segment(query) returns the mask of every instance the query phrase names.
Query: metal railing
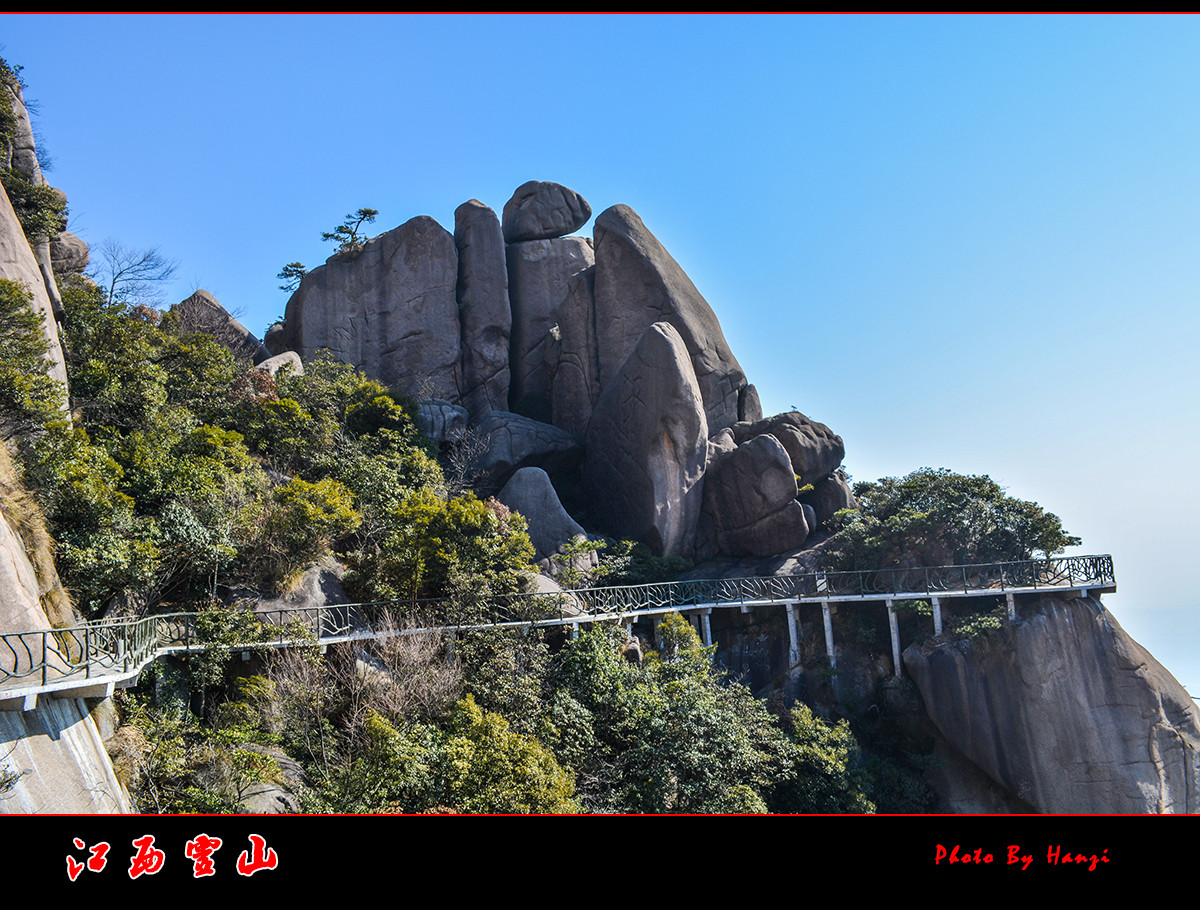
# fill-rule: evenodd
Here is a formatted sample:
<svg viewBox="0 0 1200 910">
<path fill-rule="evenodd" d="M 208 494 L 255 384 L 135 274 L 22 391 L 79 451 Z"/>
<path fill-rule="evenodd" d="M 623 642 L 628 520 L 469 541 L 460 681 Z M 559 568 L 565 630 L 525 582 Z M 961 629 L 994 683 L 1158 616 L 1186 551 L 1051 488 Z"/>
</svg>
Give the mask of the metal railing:
<svg viewBox="0 0 1200 910">
<path fill-rule="evenodd" d="M 687 581 L 491 596 L 466 609 L 450 599 L 406 600 L 258 611 L 245 624 L 245 640 L 223 643 L 209 632 L 198 613 L 172 613 L 138 618 L 102 620 L 71 628 L 0 634 L 0 688 L 28 680 L 42 688 L 61 681 L 135 672 L 159 655 L 217 647 L 271 647 L 397 634 L 393 621 L 398 615 L 410 623 L 410 632 L 424 629 L 456 630 L 520 625 L 578 623 L 700 606 L 731 606 L 805 600 L 911 598 L 1050 589 L 1104 588 L 1116 584 L 1111 556 L 1102 555 L 941 567 L 890 568 L 856 572 L 818 572 L 795 575 Z"/>
</svg>

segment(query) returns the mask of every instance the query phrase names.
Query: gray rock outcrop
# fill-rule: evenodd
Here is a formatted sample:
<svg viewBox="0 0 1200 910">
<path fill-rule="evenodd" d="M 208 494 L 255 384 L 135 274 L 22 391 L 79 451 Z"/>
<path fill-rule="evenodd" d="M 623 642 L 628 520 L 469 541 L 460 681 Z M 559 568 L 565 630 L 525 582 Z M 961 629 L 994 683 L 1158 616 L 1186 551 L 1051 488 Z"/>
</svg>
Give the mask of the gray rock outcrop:
<svg viewBox="0 0 1200 910">
<path fill-rule="evenodd" d="M 469 418 L 466 408 L 441 399 L 429 399 L 419 403 L 415 422 L 420 432 L 439 443 L 448 443 L 460 440 L 467 431 Z"/>
<path fill-rule="evenodd" d="M 586 531 L 565 511 L 546 471 L 530 467 L 516 471 L 496 497 L 503 504 L 524 516 L 528 523 L 528 532 L 535 549 L 535 558 L 540 561 L 549 560 L 578 537 L 587 537 Z M 571 566 L 577 571 L 585 572 L 599 564 L 595 551 L 585 554 L 587 558 L 580 564 Z M 548 566 L 552 573 L 555 566 Z"/>
<path fill-rule="evenodd" d="M 510 243 L 561 237 L 581 228 L 591 216 L 591 207 L 581 195 L 566 187 L 553 182 L 529 181 L 518 188 L 503 208 L 503 232 L 505 241 Z"/>
<path fill-rule="evenodd" d="M 280 341 L 284 349 L 295 350 L 306 361 L 324 347 L 338 360 L 356 365 L 368 375 L 409 394 L 459 401 L 460 325 L 456 298 L 457 256 L 453 237 L 429 216 L 419 216 L 367 242 L 360 251 L 334 254 L 325 264 L 308 271 L 288 303 L 284 331 Z"/>
<path fill-rule="evenodd" d="M 814 485 L 814 490 L 801 494 L 800 501 L 814 510 L 815 526 L 824 527 L 836 512 L 845 509 L 858 509 L 858 503 L 846 480 L 845 472 L 838 470 Z"/>
<path fill-rule="evenodd" d="M 682 338 L 671 324 L 661 321 L 650 326 L 601 394 L 587 431 L 583 477 L 597 524 L 611 535 L 643 541 L 659 555 L 690 557 L 703 496 L 703 480 L 707 457 L 708 426 L 701 392 Z"/>
<path fill-rule="evenodd" d="M 983 642 L 949 644 L 935 640 L 905 649 L 904 661 L 921 694 L 930 717 L 950 743 L 1010 793 L 1044 813 L 1194 813 L 1200 811 L 1200 729 L 1195 702 L 1170 673 L 1126 633 L 1097 600 L 1044 597 L 1037 606 L 1021 604 L 1021 622 L 1006 625 Z"/>
<path fill-rule="evenodd" d="M 582 437 L 585 433 L 590 416 L 600 393 L 598 352 L 596 344 L 594 294 L 594 266 L 580 272 L 569 279 L 567 295 L 554 315 L 555 325 L 551 330 L 551 340 L 547 342 L 547 367 L 550 372 L 551 396 L 550 407 L 552 423 Z"/>
<path fill-rule="evenodd" d="M 269 327 L 264 336 L 263 341 L 263 345 L 271 356 L 276 356 L 285 352 L 287 349 L 284 339 L 285 331 L 283 322 L 276 322 Z"/>
<path fill-rule="evenodd" d="M 509 406 L 510 372 L 509 349 L 512 321 L 504 240 L 499 221 L 491 208 L 476 200 L 470 200 L 456 208 L 454 238 L 458 256 L 457 298 L 461 323 L 462 357 L 462 401 L 472 414 L 489 409 L 507 410 Z"/>
<path fill-rule="evenodd" d="M 472 426 L 484 440 L 484 451 L 474 468 L 489 487 L 496 488 L 503 485 L 515 471 L 525 467 L 538 467 L 552 474 L 565 472 L 578 465 L 581 455 L 580 443 L 569 432 L 512 412 L 488 411 Z"/>
<path fill-rule="evenodd" d="M 814 484 L 827 477 L 841 465 L 845 452 L 843 441 L 825 425 L 811 420 L 801 413 L 793 411 L 755 422 L 744 422 L 732 427 L 734 439 L 739 445 L 764 434 L 772 436 L 779 441 L 787 452 L 796 475 L 800 476 L 802 484 Z"/>
<path fill-rule="evenodd" d="M 557 312 L 572 290 L 572 280 L 594 264 L 592 242 L 587 238 L 568 237 L 511 243 L 506 247 L 510 295 L 512 302 L 512 329 L 510 359 L 512 374 L 511 409 L 548 422 L 551 418 L 551 378 L 554 358 L 547 356 L 547 345 L 551 343 Z"/>
<path fill-rule="evenodd" d="M 290 367 L 292 374 L 297 376 L 305 374 L 301 358 L 293 351 L 286 351 L 270 357 L 257 364 L 256 368 L 268 373 L 273 376 L 285 367 Z"/>
<path fill-rule="evenodd" d="M 703 398 L 709 430 L 714 432 L 744 419 L 739 407 L 747 379 L 726 341 L 715 314 L 688 277 L 630 207 L 617 204 L 596 217 L 594 232 L 596 267 L 595 280 L 595 321 L 602 388 L 610 381 L 649 326 L 661 320 L 672 324 L 685 344 Z"/>
<path fill-rule="evenodd" d="M 789 456 L 780 442 L 771 435 L 761 435 L 717 457 L 705 476 L 702 531 L 698 555 L 705 558 L 715 555 L 764 557 L 797 549 L 803 545 L 811 530 L 811 523 L 804 507 L 797 499 L 797 484 Z"/>
<path fill-rule="evenodd" d="M 88 244 L 76 235 L 68 231 L 62 231 L 51 240 L 49 248 L 51 264 L 54 272 L 60 275 L 84 273 L 90 262 L 90 250 Z"/>
<path fill-rule="evenodd" d="M 263 362 L 271 356 L 260 340 L 235 318 L 207 290 L 199 289 L 189 297 L 171 307 L 169 311 L 179 331 L 184 334 L 201 333 L 210 335 L 230 350 L 237 360 L 248 360 L 256 364 Z"/>
</svg>

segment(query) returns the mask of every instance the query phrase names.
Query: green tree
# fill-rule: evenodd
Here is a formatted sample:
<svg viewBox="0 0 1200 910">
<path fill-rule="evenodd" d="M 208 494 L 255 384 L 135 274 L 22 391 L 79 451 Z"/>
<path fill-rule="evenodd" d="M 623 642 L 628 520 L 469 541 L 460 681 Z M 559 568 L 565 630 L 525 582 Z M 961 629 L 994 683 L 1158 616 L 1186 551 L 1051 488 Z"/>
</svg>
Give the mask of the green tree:
<svg viewBox="0 0 1200 910">
<path fill-rule="evenodd" d="M 0 365 L 0 436 L 7 439 L 44 428 L 48 422 L 61 418 L 65 392 L 62 385 L 49 377 L 48 347 L 43 330 L 43 317 L 33 310 L 31 293 L 20 284 L 0 278 Z"/>
<path fill-rule="evenodd" d="M 551 752 L 534 738 L 513 732 L 508 722 L 500 715 L 480 709 L 470 694 L 456 706 L 452 715 L 442 768 L 445 803 L 467 813 L 575 813 L 580 809 L 573 799 L 574 785 L 569 775 L 561 768 Z"/>
<path fill-rule="evenodd" d="M 276 277 L 284 283 L 279 285 L 280 289 L 289 292 L 293 292 L 297 290 L 305 274 L 307 274 L 307 269 L 302 263 L 294 261 L 285 265 L 277 275 Z"/>
<path fill-rule="evenodd" d="M 923 468 L 904 477 L 854 484 L 861 511 L 837 513 L 834 526 L 840 529 L 833 552 L 833 567 L 846 570 L 871 569 L 910 562 L 920 565 L 966 564 L 1030 559 L 1039 552 L 1048 557 L 1081 542 L 1066 532 L 1057 516 L 1044 511 L 1038 504 L 1009 497 L 997 483 L 985 475 L 960 475 L 945 469 Z"/>
<path fill-rule="evenodd" d="M 352 213 L 347 215 L 344 222 L 332 231 L 322 233 L 322 240 L 338 243 L 338 251 L 344 253 L 354 253 L 359 252 L 365 243 L 359 232 L 363 225 L 373 223 L 378 215 L 378 211 L 370 208 L 361 208 Z"/>
</svg>

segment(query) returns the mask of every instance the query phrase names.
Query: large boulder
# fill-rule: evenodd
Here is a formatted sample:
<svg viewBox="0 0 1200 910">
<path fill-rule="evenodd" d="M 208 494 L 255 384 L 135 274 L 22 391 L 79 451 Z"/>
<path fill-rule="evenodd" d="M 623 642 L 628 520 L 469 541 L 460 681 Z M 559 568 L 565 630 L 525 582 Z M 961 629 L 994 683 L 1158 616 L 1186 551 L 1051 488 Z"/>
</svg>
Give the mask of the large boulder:
<svg viewBox="0 0 1200 910">
<path fill-rule="evenodd" d="M 755 422 L 743 422 L 732 427 L 735 441 L 740 444 L 762 435 L 771 435 L 780 442 L 790 458 L 795 474 L 800 476 L 802 484 L 815 484 L 827 477 L 841 465 L 845 452 L 843 440 L 825 425 L 811 420 L 801 413 L 793 411 Z"/>
<path fill-rule="evenodd" d="M 184 300 L 171 307 L 170 314 L 178 330 L 184 334 L 203 333 L 213 337 L 231 351 L 236 359 L 260 364 L 272 356 L 258 338 L 236 319 L 206 290 L 200 289 Z"/>
<path fill-rule="evenodd" d="M 816 526 L 824 527 L 836 512 L 846 509 L 858 510 L 858 503 L 846 479 L 844 471 L 838 470 L 814 485 L 814 489 L 801 495 L 799 500 L 813 509 Z"/>
<path fill-rule="evenodd" d="M 581 447 L 573 435 L 561 429 L 512 412 L 487 411 L 472 425 L 483 441 L 483 451 L 476 463 L 474 470 L 484 487 L 499 488 L 519 469 L 527 467 L 539 467 L 553 475 L 568 472 L 578 465 L 581 455 Z"/>
<path fill-rule="evenodd" d="M 439 443 L 452 443 L 461 440 L 468 430 L 469 416 L 466 408 L 441 399 L 430 399 L 419 402 L 415 420 L 416 427 L 426 436 Z"/>
<path fill-rule="evenodd" d="M 501 503 L 524 516 L 528 523 L 528 532 L 534 547 L 536 560 L 548 560 L 581 535 L 586 538 L 586 532 L 564 509 L 547 473 L 539 468 L 529 467 L 516 471 L 496 496 Z M 591 550 L 586 565 L 572 567 L 579 571 L 586 571 L 597 564 L 598 556 Z"/>
<path fill-rule="evenodd" d="M 798 489 L 790 458 L 778 440 L 769 435 L 762 435 L 716 457 L 705 476 L 702 531 L 698 556 L 705 559 L 714 555 L 763 557 L 795 550 L 803 545 L 811 530 L 810 515 L 796 498 Z"/>
<path fill-rule="evenodd" d="M 278 342 L 283 350 L 295 350 L 306 362 L 323 347 L 341 362 L 354 364 L 368 375 L 415 397 L 459 400 L 460 325 L 456 298 L 457 256 L 453 237 L 429 216 L 419 216 L 367 242 L 359 251 L 340 252 L 306 274 L 287 305 L 284 332 Z"/>
<path fill-rule="evenodd" d="M 489 409 L 506 410 L 509 406 L 510 369 L 509 346 L 512 322 L 504 241 L 499 221 L 491 208 L 476 200 L 470 200 L 456 208 L 454 238 L 458 256 L 458 267 L 456 293 L 461 323 L 463 403 L 472 414 Z"/>
<path fill-rule="evenodd" d="M 286 367 L 290 368 L 292 375 L 299 376 L 304 374 L 304 368 L 301 358 L 293 351 L 285 351 L 268 358 L 257 364 L 255 368 L 273 376 Z"/>
<path fill-rule="evenodd" d="M 49 247 L 51 264 L 54 272 L 61 275 L 83 273 L 88 266 L 90 261 L 90 250 L 88 244 L 76 235 L 68 231 L 62 231 L 51 240 Z"/>
<path fill-rule="evenodd" d="M 518 188 L 503 209 L 503 237 L 508 243 L 561 237 L 582 227 L 591 216 L 591 207 L 581 195 L 566 187 L 553 182 L 529 181 Z"/>
<path fill-rule="evenodd" d="M 511 354 L 512 382 L 510 397 L 512 410 L 546 421 L 551 420 L 551 369 L 548 365 L 547 345 L 552 343 L 557 310 L 570 294 L 573 278 L 593 266 L 594 256 L 591 242 L 588 238 L 568 237 L 512 243 L 507 246 L 507 259 L 512 316 Z"/>
<path fill-rule="evenodd" d="M 673 326 L 685 344 L 704 403 L 708 427 L 712 433 L 742 420 L 746 377 L 728 345 L 715 314 L 693 283 L 631 208 L 619 204 L 602 212 L 595 220 L 595 320 L 601 388 L 610 382 L 649 326 L 662 320 Z"/>
<path fill-rule="evenodd" d="M 601 394 L 586 433 L 584 480 L 596 523 L 611 535 L 643 541 L 659 555 L 690 557 L 701 506 L 707 453 L 708 426 L 701 394 L 684 342 L 673 325 L 660 321 L 649 327 Z"/>
<path fill-rule="evenodd" d="M 935 725 L 958 750 L 1012 794 L 1042 813 L 1200 813 L 1200 729 L 1195 702 L 1174 677 L 1122 629 L 1097 599 L 1044 597 L 1036 604 L 1019 604 L 1021 619 L 980 640 L 949 643 L 939 638 L 904 650 L 904 662 Z"/>
</svg>

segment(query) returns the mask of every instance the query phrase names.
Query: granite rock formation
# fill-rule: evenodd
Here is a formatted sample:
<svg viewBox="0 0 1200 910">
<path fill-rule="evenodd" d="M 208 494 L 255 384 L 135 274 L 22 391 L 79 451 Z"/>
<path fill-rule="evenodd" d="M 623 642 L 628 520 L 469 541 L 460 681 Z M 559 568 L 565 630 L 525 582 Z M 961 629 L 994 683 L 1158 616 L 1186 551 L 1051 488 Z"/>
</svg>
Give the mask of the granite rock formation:
<svg viewBox="0 0 1200 910">
<path fill-rule="evenodd" d="M 1035 608 L 1023 605 L 1021 622 L 1007 625 L 984 644 L 931 642 L 904 650 L 904 663 L 919 689 L 930 717 L 948 741 L 1009 793 L 1043 813 L 1194 813 L 1200 811 L 1200 730 L 1195 703 L 1185 689 L 1143 648 L 1129 636 L 1097 599 L 1043 597 Z"/>
<path fill-rule="evenodd" d="M 355 365 L 374 377 L 418 398 L 435 397 L 460 402 L 460 324 L 456 297 L 458 257 L 453 236 L 428 216 L 420 216 L 367 242 L 361 250 L 340 252 L 306 274 L 288 304 L 281 342 L 284 350 L 294 350 L 305 360 L 325 348 L 337 359 Z"/>
<path fill-rule="evenodd" d="M 738 403 L 748 382 L 726 341 L 715 314 L 682 269 L 627 205 L 616 205 L 602 212 L 595 221 L 595 321 L 600 367 L 600 385 L 607 384 L 649 326 L 662 320 L 671 324 L 683 340 L 700 388 L 711 433 L 744 419 Z"/>
<path fill-rule="evenodd" d="M 700 390 L 683 340 L 671 324 L 659 321 L 648 328 L 599 398 L 587 431 L 584 475 L 598 525 L 612 535 L 645 541 L 655 552 L 670 556 L 690 556 L 703 495 L 704 470 L 707 462 L 708 426 Z"/>
<path fill-rule="evenodd" d="M 582 196 L 566 187 L 553 182 L 529 181 L 518 188 L 503 209 L 503 239 L 509 243 L 562 237 L 582 227 L 591 216 L 591 207 Z"/>
<path fill-rule="evenodd" d="M 508 291 L 509 276 L 506 263 L 504 239 L 499 222 L 493 210 L 477 200 L 470 200 L 456 208 L 454 238 L 458 256 L 458 271 L 456 293 L 461 323 L 462 357 L 462 401 L 470 412 L 479 413 L 487 409 L 504 410 L 508 409 L 510 380 L 509 347 L 513 317 Z"/>
<path fill-rule="evenodd" d="M 290 349 L 307 358 L 321 348 L 407 394 L 463 407 L 487 450 L 476 465 L 485 492 L 493 492 L 521 467 L 542 466 L 556 485 L 585 457 L 580 505 L 598 529 L 644 541 L 657 553 L 699 558 L 712 555 L 762 556 L 794 550 L 837 508 L 854 506 L 848 487 L 833 476 L 845 453 L 840 436 L 797 412 L 763 420 L 759 398 L 729 348 L 714 312 L 680 267 L 629 206 L 615 205 L 596 218 L 595 238 L 563 235 L 586 224 L 592 208 L 580 194 L 558 184 L 534 181 L 520 186 L 503 208 L 502 224 L 492 209 L 475 199 L 457 207 L 453 239 L 429 218 L 419 217 L 366 243 L 360 252 L 340 252 L 306 275 L 288 305 L 286 322 L 269 330 L 265 347 L 274 355 Z M 765 476 L 735 466 L 762 465 L 763 443 L 725 465 L 723 457 L 764 435 L 782 444 Z M 720 472 L 707 517 L 701 522 L 705 470 Z M 793 474 L 814 487 L 800 498 Z M 428 427 L 442 441 L 448 439 L 433 419 Z M 735 515 L 716 503 L 737 503 Z"/>
</svg>

